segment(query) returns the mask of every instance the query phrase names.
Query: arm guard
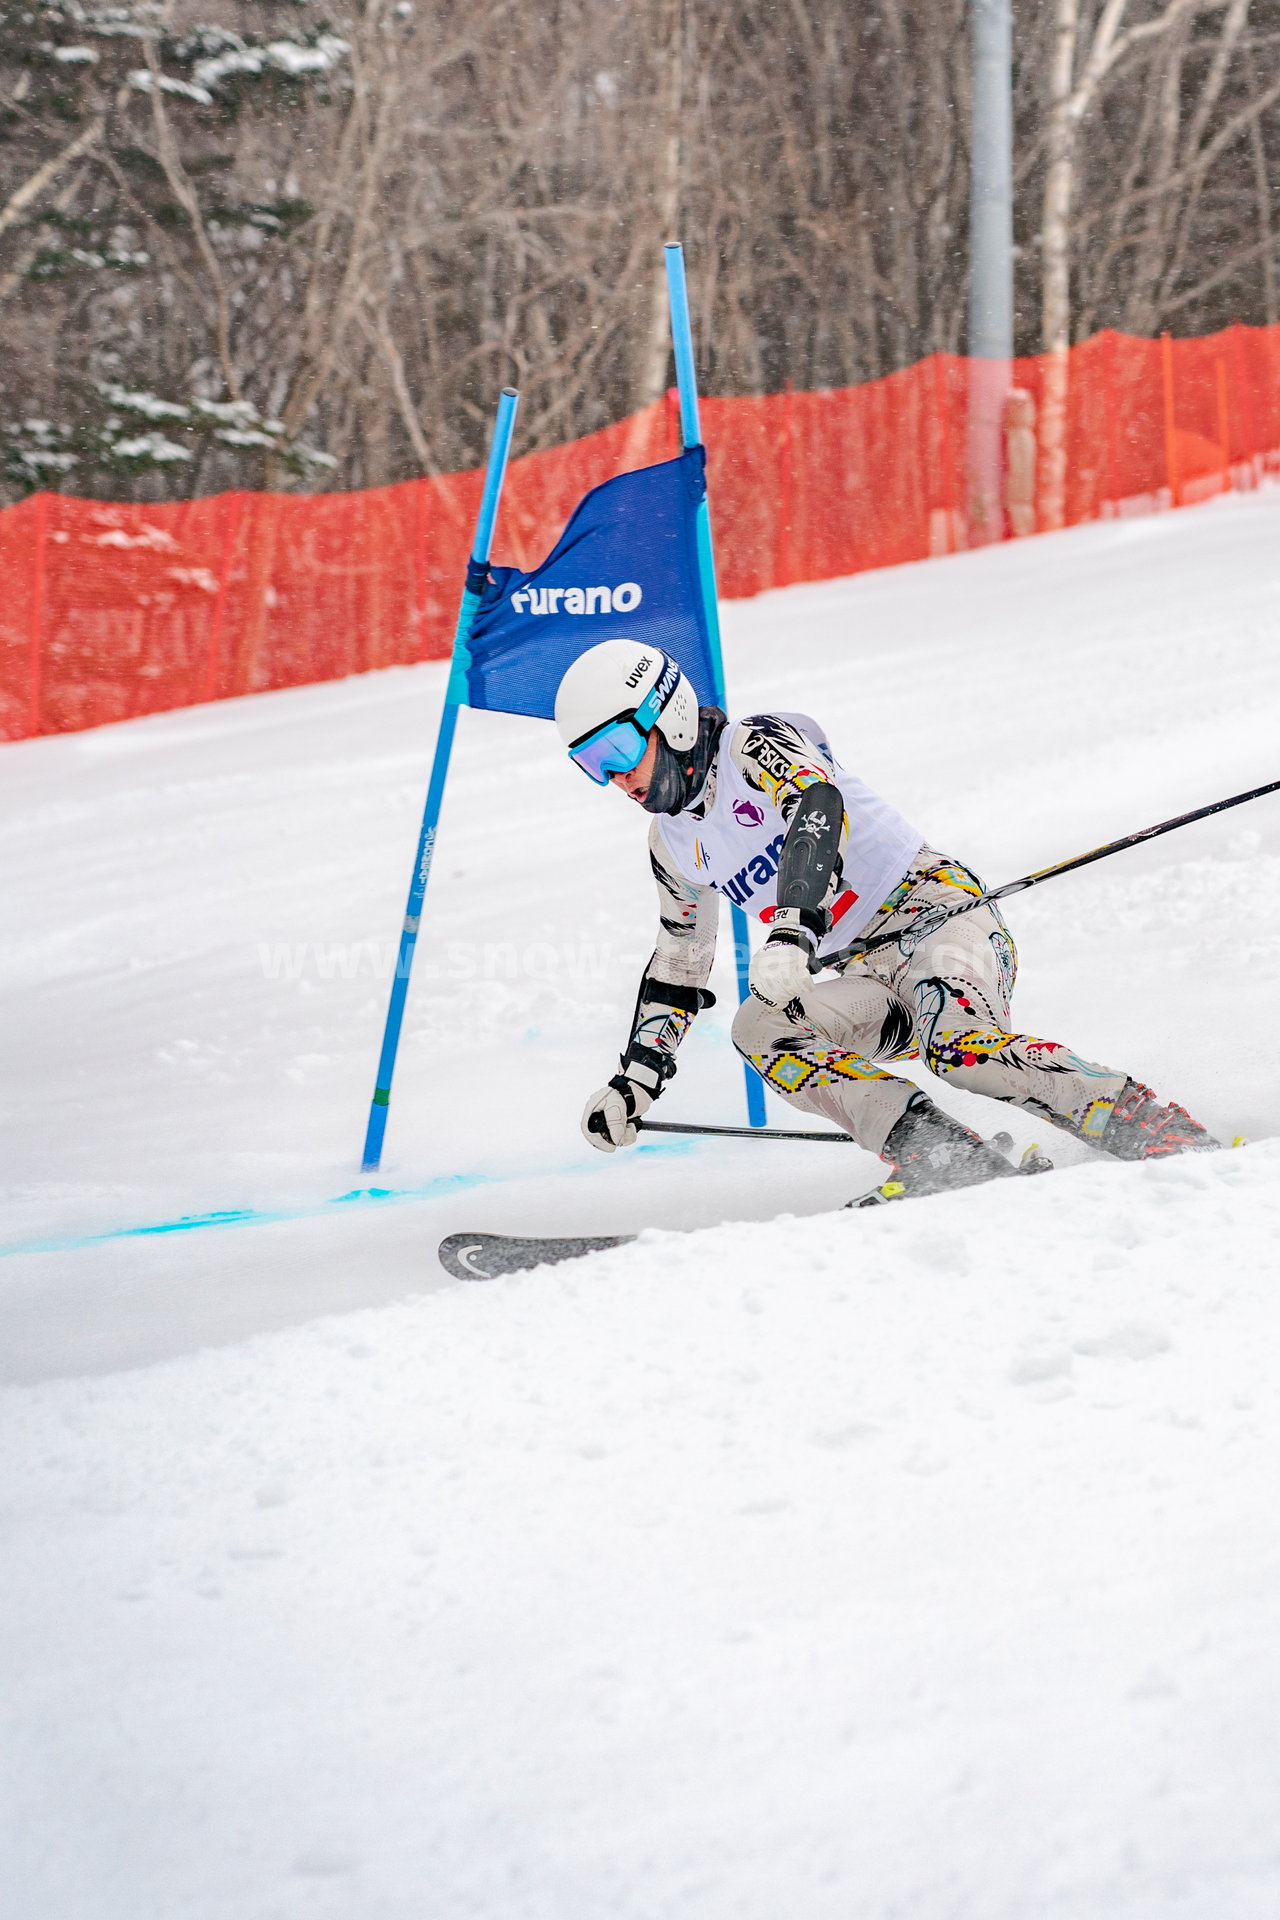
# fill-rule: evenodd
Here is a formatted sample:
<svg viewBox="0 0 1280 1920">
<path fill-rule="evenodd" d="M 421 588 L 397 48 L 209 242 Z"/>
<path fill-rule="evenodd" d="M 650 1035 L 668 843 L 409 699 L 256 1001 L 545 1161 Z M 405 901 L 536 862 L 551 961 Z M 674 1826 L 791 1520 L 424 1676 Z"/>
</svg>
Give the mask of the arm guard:
<svg viewBox="0 0 1280 1920">
<path fill-rule="evenodd" d="M 647 971 L 640 984 L 630 1036 L 619 1063 L 619 1077 L 634 1083 L 655 1099 L 676 1071 L 675 1053 L 698 1011 L 715 1004 L 715 997 L 707 988 L 678 986 L 657 979 Z"/>
<path fill-rule="evenodd" d="M 832 896 L 841 871 L 840 848 L 844 818 L 843 797 L 830 782 L 818 782 L 805 788 L 792 815 L 780 856 L 774 933 L 796 940 L 802 928 L 817 946 L 829 927 L 825 904 Z"/>
</svg>

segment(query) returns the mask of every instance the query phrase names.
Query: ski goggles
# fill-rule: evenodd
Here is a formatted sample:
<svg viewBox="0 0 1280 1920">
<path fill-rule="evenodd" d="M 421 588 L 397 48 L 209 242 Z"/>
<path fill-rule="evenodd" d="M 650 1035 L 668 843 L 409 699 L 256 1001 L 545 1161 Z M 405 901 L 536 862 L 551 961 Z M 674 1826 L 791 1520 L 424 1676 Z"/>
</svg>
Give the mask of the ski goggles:
<svg viewBox="0 0 1280 1920">
<path fill-rule="evenodd" d="M 679 669 L 669 660 L 653 688 L 637 708 L 620 713 L 571 745 L 568 756 L 597 784 L 606 784 L 613 774 L 632 771 L 644 757 L 650 732 L 671 695 L 679 678 Z"/>
<path fill-rule="evenodd" d="M 648 728 L 641 728 L 638 712 L 617 716 L 570 747 L 568 756 L 597 784 L 606 784 L 614 773 L 632 771 L 643 757 L 648 745 Z"/>
</svg>

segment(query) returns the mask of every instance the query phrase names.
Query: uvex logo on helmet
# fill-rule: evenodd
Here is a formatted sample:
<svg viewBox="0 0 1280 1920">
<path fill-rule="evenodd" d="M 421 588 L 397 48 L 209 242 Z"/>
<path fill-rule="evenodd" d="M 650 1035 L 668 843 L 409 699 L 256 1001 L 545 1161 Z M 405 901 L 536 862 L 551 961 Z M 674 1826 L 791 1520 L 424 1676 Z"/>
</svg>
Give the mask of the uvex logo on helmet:
<svg viewBox="0 0 1280 1920">
<path fill-rule="evenodd" d="M 512 610 L 520 614 L 547 615 L 554 614 L 587 615 L 632 612 L 639 606 L 643 597 L 643 590 L 637 582 L 625 582 L 616 586 L 520 587 L 511 594 Z"/>
</svg>

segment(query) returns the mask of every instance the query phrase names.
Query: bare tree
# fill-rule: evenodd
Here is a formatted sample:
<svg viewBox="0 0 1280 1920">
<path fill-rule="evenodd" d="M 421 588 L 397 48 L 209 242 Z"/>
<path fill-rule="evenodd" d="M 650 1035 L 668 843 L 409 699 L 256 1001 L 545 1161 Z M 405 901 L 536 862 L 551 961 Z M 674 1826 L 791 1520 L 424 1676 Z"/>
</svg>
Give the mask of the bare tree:
<svg viewBox="0 0 1280 1920">
<path fill-rule="evenodd" d="M 254 0 L 60 0 L 33 0 L 30 13 L 0 16 L 0 289 L 7 316 L 0 431 L 9 499 L 38 483 L 145 499 L 247 485 L 359 487 L 472 464 L 480 455 L 498 387 L 521 385 L 521 446 L 543 447 L 618 419 L 662 393 L 669 360 L 661 242 L 685 239 L 703 390 L 721 394 L 849 385 L 962 343 L 967 270 L 969 58 L 965 0 L 780 0 L 772 9 L 719 0 L 551 0 L 534 15 L 503 0 L 337 0 L 323 27 Z M 1234 318 L 1274 320 L 1280 295 L 1272 186 L 1280 159 L 1280 0 L 1015 0 L 1018 349 L 1052 354 L 1039 426 L 1041 524 L 1061 522 L 1065 483 L 1066 347 L 1099 326 L 1200 331 Z"/>
<path fill-rule="evenodd" d="M 681 165 L 685 22 L 684 0 L 666 0 L 666 20 L 660 19 L 661 38 L 658 43 L 665 56 L 666 76 L 660 76 L 659 108 L 654 129 L 655 176 L 653 198 L 652 289 L 638 357 L 634 405 L 639 409 L 662 396 L 669 356 L 669 330 L 666 281 L 661 250 L 666 241 L 677 238 Z"/>
<path fill-rule="evenodd" d="M 1080 0 L 1054 0 L 1054 29 L 1048 93 L 1048 164 L 1045 177 L 1042 234 L 1042 348 L 1051 358 L 1046 371 L 1040 417 L 1040 519 L 1043 527 L 1060 528 L 1065 519 L 1067 355 L 1071 340 L 1070 266 L 1072 250 L 1072 215 L 1080 129 L 1108 81 L 1119 73 L 1127 56 L 1157 36 L 1169 35 L 1194 12 L 1227 5 L 1229 9 L 1247 10 L 1248 0 L 1166 0 L 1153 18 L 1124 27 L 1130 0 L 1104 0 L 1091 23 L 1081 20 Z M 1077 51 L 1084 35 L 1084 55 L 1077 68 Z"/>
</svg>

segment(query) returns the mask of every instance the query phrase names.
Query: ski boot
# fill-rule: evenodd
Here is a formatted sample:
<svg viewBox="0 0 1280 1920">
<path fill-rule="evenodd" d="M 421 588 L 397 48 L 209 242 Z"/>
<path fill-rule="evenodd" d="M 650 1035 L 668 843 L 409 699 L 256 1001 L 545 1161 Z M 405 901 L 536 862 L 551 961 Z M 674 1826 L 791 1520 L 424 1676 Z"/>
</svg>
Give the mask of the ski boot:
<svg viewBox="0 0 1280 1920">
<path fill-rule="evenodd" d="M 1129 1078 L 1117 1100 L 1098 1143 L 1103 1150 L 1120 1159 L 1130 1161 L 1165 1157 L 1185 1152 L 1207 1152 L 1219 1150 L 1220 1144 L 1181 1107 L 1173 1103 L 1161 1104 L 1151 1089 Z"/>
<path fill-rule="evenodd" d="M 887 1137 L 881 1156 L 893 1166 L 889 1178 L 870 1194 L 847 1205 L 858 1208 L 958 1189 L 1015 1175 L 1020 1171 L 975 1133 L 934 1106 L 925 1094 L 917 1091 Z"/>
</svg>

